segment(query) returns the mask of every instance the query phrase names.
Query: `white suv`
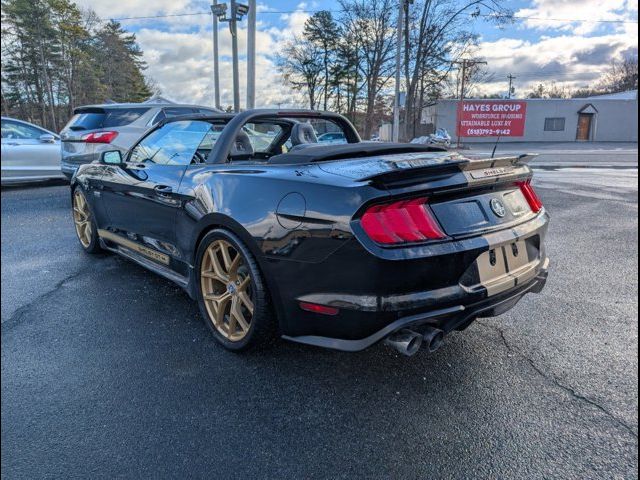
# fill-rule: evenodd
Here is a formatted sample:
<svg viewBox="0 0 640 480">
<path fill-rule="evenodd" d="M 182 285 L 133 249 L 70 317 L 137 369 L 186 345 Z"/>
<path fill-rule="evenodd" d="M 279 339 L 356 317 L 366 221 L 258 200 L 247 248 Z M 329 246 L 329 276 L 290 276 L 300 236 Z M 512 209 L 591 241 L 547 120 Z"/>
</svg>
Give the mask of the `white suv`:
<svg viewBox="0 0 640 480">
<path fill-rule="evenodd" d="M 79 107 L 74 110 L 74 115 L 60 133 L 62 144 L 61 171 L 70 179 L 80 165 L 99 159 L 101 152 L 107 150 L 120 150 L 123 155 L 148 129 L 166 118 L 184 115 L 220 113 L 217 109 L 194 105 L 167 103 L 144 102 L 122 104 L 114 103 Z"/>
</svg>

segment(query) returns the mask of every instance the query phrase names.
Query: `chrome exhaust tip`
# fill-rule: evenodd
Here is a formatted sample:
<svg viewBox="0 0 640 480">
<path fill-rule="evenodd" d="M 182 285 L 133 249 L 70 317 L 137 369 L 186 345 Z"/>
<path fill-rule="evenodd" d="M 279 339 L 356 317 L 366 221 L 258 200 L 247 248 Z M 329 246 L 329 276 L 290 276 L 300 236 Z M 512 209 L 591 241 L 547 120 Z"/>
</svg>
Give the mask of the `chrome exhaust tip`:
<svg viewBox="0 0 640 480">
<path fill-rule="evenodd" d="M 392 334 L 384 340 L 385 344 L 393 348 L 400 353 L 406 356 L 413 356 L 420 348 L 423 341 L 423 336 L 416 332 L 406 329 L 404 329 Z"/>
<path fill-rule="evenodd" d="M 432 353 L 439 349 L 442 345 L 444 341 L 444 332 L 438 328 L 429 327 L 423 335 L 423 342 L 430 353 Z"/>
</svg>

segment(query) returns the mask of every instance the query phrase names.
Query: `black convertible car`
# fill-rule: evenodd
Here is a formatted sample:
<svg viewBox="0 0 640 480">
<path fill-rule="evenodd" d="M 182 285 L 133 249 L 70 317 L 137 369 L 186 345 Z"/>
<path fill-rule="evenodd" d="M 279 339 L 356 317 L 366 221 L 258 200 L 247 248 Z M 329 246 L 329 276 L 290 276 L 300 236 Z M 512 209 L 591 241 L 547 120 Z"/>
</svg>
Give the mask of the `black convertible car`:
<svg viewBox="0 0 640 480">
<path fill-rule="evenodd" d="M 530 156 L 474 160 L 432 146 L 362 142 L 353 126 L 341 115 L 312 111 L 253 110 L 234 115 L 174 117 L 155 125 L 123 158 L 119 151 L 104 152 L 99 162 L 81 166 L 71 182 L 73 213 L 77 234 L 84 250 L 91 253 L 104 249 L 114 251 L 181 285 L 198 304 L 216 339 L 231 350 L 241 350 L 279 335 L 291 341 L 355 352 L 383 340 L 405 354 L 414 354 L 422 344 L 434 351 L 448 332 L 464 329 L 478 317 L 495 316 L 513 307 L 527 292 L 540 292 L 546 282 L 548 263 L 543 244 L 549 218 L 531 185 Z M 344 136 L 344 144 L 318 144 L 317 133 L 338 132 Z"/>
</svg>

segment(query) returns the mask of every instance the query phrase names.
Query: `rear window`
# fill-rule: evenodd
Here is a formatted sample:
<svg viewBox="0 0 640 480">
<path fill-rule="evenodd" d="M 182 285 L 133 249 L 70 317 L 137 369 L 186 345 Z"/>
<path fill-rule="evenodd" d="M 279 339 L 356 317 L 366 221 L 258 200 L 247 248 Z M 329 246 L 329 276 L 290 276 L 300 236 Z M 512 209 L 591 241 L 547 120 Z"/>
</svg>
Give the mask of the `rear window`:
<svg viewBox="0 0 640 480">
<path fill-rule="evenodd" d="M 191 108 L 177 107 L 172 107 L 168 108 L 164 108 L 163 110 L 166 116 L 168 117 L 172 117 L 184 115 L 187 115 L 195 113 L 195 109 Z"/>
<path fill-rule="evenodd" d="M 135 121 L 150 109 L 148 108 L 131 108 L 129 109 L 106 109 L 84 110 L 79 111 L 69 122 L 68 127 L 72 130 L 88 130 L 124 126 L 130 124 Z"/>
</svg>

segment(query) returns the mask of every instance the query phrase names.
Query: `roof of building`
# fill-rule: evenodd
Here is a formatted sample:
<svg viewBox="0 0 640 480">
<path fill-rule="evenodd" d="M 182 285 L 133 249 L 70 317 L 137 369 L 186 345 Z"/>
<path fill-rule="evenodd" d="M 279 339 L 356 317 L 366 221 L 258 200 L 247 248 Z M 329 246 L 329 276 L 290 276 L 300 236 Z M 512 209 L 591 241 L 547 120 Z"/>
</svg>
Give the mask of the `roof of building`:
<svg viewBox="0 0 640 480">
<path fill-rule="evenodd" d="M 634 100 L 638 98 L 638 90 L 630 90 L 622 92 L 608 94 L 598 95 L 587 97 L 585 98 L 592 99 L 611 99 L 630 100 Z"/>
</svg>

